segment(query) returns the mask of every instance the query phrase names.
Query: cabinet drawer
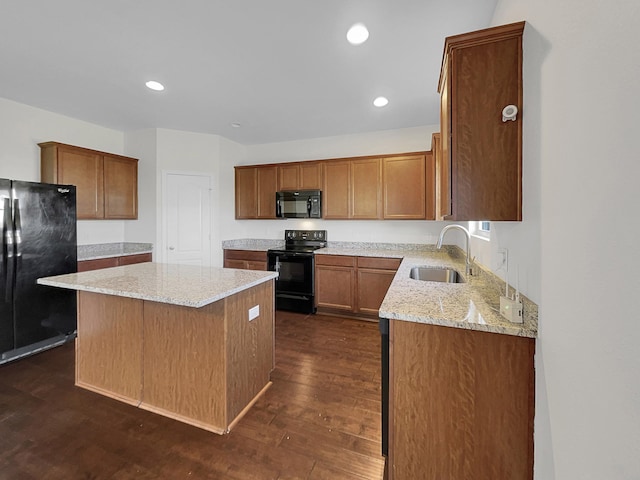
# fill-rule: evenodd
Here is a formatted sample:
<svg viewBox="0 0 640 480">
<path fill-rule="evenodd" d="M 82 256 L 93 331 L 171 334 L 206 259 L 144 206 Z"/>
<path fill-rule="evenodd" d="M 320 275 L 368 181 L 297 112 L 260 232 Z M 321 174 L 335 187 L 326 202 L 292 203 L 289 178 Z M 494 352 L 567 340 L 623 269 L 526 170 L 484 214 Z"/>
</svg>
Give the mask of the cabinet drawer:
<svg viewBox="0 0 640 480">
<path fill-rule="evenodd" d="M 152 262 L 152 253 L 144 253 L 142 254 L 126 255 L 118 258 L 118 265 L 121 266 L 134 264 L 141 263 Z"/>
<path fill-rule="evenodd" d="M 267 255 L 266 251 L 235 250 L 227 249 L 224 253 L 225 259 L 232 260 L 242 260 L 262 262 L 267 262 Z"/>
<path fill-rule="evenodd" d="M 79 261 L 77 264 L 77 268 L 78 272 L 82 272 L 89 271 L 106 268 L 114 267 L 118 266 L 118 257 L 108 257 L 110 258 L 105 258 L 90 260 Z"/>
<path fill-rule="evenodd" d="M 346 266 L 352 267 L 356 265 L 355 264 L 356 257 L 339 255 L 315 255 L 315 261 L 316 265 Z"/>
<path fill-rule="evenodd" d="M 371 257 L 357 257 L 357 264 L 358 268 L 367 268 L 387 270 L 397 270 L 401 262 L 401 259 L 393 258 Z"/>
</svg>

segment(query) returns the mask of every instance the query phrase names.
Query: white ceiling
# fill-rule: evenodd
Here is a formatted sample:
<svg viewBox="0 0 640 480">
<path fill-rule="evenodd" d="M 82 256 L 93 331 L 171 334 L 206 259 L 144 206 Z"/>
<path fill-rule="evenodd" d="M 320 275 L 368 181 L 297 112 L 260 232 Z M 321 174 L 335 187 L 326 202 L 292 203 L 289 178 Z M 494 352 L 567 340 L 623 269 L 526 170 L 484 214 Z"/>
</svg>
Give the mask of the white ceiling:
<svg viewBox="0 0 640 480">
<path fill-rule="evenodd" d="M 23 0 L 0 0 L 0 96 L 5 98 L 122 131 L 150 128 L 164 128 L 221 135 L 243 144 L 266 143 L 434 124 L 439 122 L 439 100 L 437 87 L 444 37 L 489 26 L 497 0 Z M 347 29 L 355 22 L 364 22 L 370 30 L 369 40 L 361 46 L 350 46 L 345 39 Z M 149 79 L 159 80 L 167 88 L 162 92 L 152 92 L 143 85 Z M 380 109 L 372 105 L 373 99 L 379 95 L 388 96 L 390 104 Z M 241 128 L 232 128 L 231 122 L 241 123 Z"/>
</svg>

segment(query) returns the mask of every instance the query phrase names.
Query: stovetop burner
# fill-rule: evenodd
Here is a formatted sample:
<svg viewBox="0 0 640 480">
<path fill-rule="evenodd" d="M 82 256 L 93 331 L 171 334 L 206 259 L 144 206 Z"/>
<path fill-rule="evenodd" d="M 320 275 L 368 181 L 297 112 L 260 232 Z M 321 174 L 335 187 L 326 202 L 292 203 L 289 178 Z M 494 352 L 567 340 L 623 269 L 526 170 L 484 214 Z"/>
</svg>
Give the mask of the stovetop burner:
<svg viewBox="0 0 640 480">
<path fill-rule="evenodd" d="M 327 246 L 327 234 L 326 230 L 285 230 L 285 247 L 278 250 L 288 252 L 313 252 L 313 251 Z"/>
</svg>

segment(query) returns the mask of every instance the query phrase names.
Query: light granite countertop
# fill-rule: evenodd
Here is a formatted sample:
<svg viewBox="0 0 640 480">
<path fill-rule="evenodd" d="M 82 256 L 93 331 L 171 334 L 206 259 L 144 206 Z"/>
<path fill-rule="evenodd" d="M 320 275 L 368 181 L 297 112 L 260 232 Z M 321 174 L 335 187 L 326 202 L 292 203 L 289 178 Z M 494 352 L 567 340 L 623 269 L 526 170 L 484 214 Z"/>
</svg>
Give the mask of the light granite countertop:
<svg viewBox="0 0 640 480">
<path fill-rule="evenodd" d="M 78 245 L 77 250 L 78 261 L 90 260 L 115 257 L 148 253 L 152 253 L 153 249 L 153 245 L 150 243 L 143 243 L 121 242 L 119 243 L 113 243 Z"/>
<path fill-rule="evenodd" d="M 464 254 L 460 248 L 448 245 L 439 250 L 434 245 L 357 242 L 341 242 L 329 241 L 326 248 L 315 250 L 315 255 L 338 255 L 392 258 L 402 259 L 401 264 L 383 301 L 378 314 L 384 318 L 534 338 L 537 338 L 538 306 L 523 295 L 519 296 L 523 303 L 524 320 L 523 324 L 511 323 L 499 314 L 499 299 L 505 290 L 505 282 L 490 271 L 475 265 L 475 276 L 465 276 Z M 465 283 L 445 283 L 415 280 L 409 277 L 410 268 L 422 265 L 436 267 L 453 267 L 465 279 Z M 284 243 L 278 240 L 243 239 L 223 241 L 223 248 L 266 251 L 270 248 L 277 248 Z"/>
<path fill-rule="evenodd" d="M 242 270 L 159 263 L 143 263 L 78 273 L 41 278 L 36 282 L 39 284 L 63 288 L 132 298 L 191 307 L 201 307 L 219 300 L 277 277 L 276 272 Z"/>
<path fill-rule="evenodd" d="M 499 314 L 499 298 L 505 289 L 505 282 L 491 272 L 476 266 L 475 270 L 478 275 L 472 276 L 465 275 L 464 253 L 457 247 L 451 246 L 438 250 L 432 245 L 388 245 L 381 245 L 354 244 L 350 246 L 346 243 L 335 247 L 330 244 L 328 248 L 316 250 L 317 255 L 336 255 L 369 256 L 392 258 L 402 258 L 401 264 L 383 301 L 379 310 L 379 316 L 383 318 L 505 334 L 533 338 L 537 336 L 538 307 L 525 296 L 520 297 L 523 303 L 524 319 L 523 324 L 511 323 Z M 465 283 L 445 283 L 425 281 L 411 279 L 409 275 L 412 267 L 422 265 L 436 267 L 451 267 L 458 271 L 465 280 Z"/>
</svg>

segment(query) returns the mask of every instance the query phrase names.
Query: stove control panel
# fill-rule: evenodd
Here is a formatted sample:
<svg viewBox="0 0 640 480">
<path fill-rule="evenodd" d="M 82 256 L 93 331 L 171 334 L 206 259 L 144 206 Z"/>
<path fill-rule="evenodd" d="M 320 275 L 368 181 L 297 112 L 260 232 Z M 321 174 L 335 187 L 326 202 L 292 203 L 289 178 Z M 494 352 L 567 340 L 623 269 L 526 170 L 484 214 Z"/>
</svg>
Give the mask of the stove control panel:
<svg viewBox="0 0 640 480">
<path fill-rule="evenodd" d="M 327 235 L 327 230 L 285 230 L 285 240 L 294 241 L 304 241 L 308 240 L 315 241 L 326 241 Z"/>
</svg>

